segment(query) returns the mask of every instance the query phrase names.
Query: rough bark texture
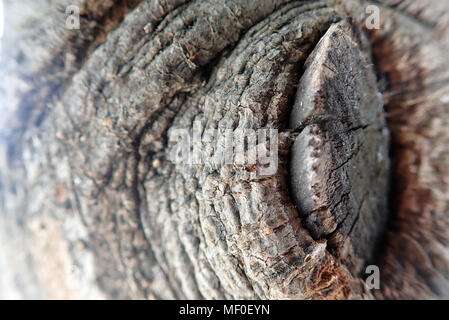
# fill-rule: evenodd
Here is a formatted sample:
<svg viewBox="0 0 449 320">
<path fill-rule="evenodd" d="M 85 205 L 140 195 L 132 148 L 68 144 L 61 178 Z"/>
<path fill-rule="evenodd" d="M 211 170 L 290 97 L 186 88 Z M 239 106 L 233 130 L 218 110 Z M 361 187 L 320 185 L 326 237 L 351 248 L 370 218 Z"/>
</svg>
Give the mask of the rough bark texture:
<svg viewBox="0 0 449 320">
<path fill-rule="evenodd" d="M 114 1 L 77 1 L 81 11 L 81 30 L 65 30 L 65 6 L 75 3 L 65 0 L 41 2 L 5 0 L 5 27 L 0 64 L 0 134 L 2 151 L 0 165 L 0 297 L 36 298 L 283 299 L 360 299 L 449 298 L 449 55 L 449 3 L 437 0 L 383 1 L 328 0 L 314 1 L 269 0 L 197 1 L 170 0 Z M 217 129 L 221 136 L 244 129 L 278 129 L 278 169 L 274 175 L 257 175 L 263 163 L 228 164 L 217 161 L 217 150 L 207 139 L 207 128 Z M 202 125 L 201 165 L 175 162 L 179 149 L 175 129 L 191 129 L 195 122 Z M 381 25 L 379 30 L 365 30 L 365 7 L 371 3 L 381 7 Z M 381 272 L 380 290 L 368 290 L 364 280 L 366 264 L 377 264 Z M 259 145 L 257 150 L 270 151 L 270 143 Z"/>
</svg>

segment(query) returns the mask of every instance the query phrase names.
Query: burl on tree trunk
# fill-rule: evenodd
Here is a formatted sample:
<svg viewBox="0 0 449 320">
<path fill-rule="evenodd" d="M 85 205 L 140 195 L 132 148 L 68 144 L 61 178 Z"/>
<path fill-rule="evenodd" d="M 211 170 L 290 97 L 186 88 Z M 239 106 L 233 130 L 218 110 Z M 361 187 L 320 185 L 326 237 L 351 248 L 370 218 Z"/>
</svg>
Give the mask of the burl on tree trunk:
<svg viewBox="0 0 449 320">
<path fill-rule="evenodd" d="M 5 20 L 0 67 L 0 297 L 35 298 L 280 299 L 362 299 L 449 298 L 449 2 L 437 0 L 390 0 L 378 1 L 334 0 L 308 1 L 276 0 L 143 0 L 123 1 L 57 0 L 42 2 L 4 0 Z M 275 170 L 269 174 L 260 174 L 266 163 L 248 161 L 257 149 L 245 139 L 245 132 L 262 132 L 277 132 L 276 141 L 259 141 L 257 152 L 276 152 Z M 208 138 L 211 129 L 220 139 L 230 132 L 246 141 L 244 158 L 228 162 L 217 161 L 220 141 Z M 181 150 L 188 150 L 176 133 L 187 131 L 194 141 L 196 127 L 200 157 L 191 163 L 177 160 Z M 66 9 L 70 4 L 80 8 L 80 29 L 66 29 Z M 377 265 L 380 272 L 379 290 L 365 282 L 367 265 Z M 367 28 L 367 6 L 379 8 L 380 24 L 375 28 Z"/>
</svg>

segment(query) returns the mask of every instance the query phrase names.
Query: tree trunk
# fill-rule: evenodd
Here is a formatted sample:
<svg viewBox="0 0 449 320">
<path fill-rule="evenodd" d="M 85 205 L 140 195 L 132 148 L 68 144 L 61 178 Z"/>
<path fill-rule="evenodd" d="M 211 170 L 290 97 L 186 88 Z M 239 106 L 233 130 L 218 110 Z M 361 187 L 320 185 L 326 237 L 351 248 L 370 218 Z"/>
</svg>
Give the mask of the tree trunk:
<svg viewBox="0 0 449 320">
<path fill-rule="evenodd" d="M 291 299 L 364 299 L 449 298 L 449 55 L 449 3 L 437 0 L 386 0 L 378 1 L 334 0 L 303 1 L 281 0 L 167 0 L 89 1 L 54 0 L 45 2 L 4 0 L 5 23 L 0 64 L 0 140 L 0 298 Z M 80 29 L 66 27 L 66 8 L 71 4 L 80 9 Z M 373 289 L 367 280 L 367 265 L 379 266 L 381 288 Z M 371 9 L 380 9 L 380 25 L 372 29 L 369 23 Z"/>
</svg>

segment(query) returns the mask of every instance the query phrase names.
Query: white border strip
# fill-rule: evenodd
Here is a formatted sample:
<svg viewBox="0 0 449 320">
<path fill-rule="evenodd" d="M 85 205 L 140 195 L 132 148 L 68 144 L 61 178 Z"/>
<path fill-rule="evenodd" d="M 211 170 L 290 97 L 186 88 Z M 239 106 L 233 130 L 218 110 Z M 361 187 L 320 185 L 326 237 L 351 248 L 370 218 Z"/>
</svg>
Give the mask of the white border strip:
<svg viewBox="0 0 449 320">
<path fill-rule="evenodd" d="M 4 29 L 4 13 L 3 4 L 3 0 L 0 0 L 0 39 L 2 38 Z"/>
</svg>

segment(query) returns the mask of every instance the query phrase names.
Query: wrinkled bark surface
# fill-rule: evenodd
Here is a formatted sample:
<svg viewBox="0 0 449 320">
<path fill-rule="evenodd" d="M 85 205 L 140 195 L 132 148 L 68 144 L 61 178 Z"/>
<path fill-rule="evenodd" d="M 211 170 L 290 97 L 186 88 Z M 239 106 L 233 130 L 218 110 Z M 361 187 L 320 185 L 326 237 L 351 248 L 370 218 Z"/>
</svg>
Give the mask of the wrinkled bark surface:
<svg viewBox="0 0 449 320">
<path fill-rule="evenodd" d="M 283 299 L 362 299 L 449 298 L 449 54 L 449 5 L 444 1 L 267 0 L 199 1 L 168 0 L 160 1 L 77 1 L 81 11 L 81 30 L 65 29 L 65 9 L 72 1 L 58 0 L 43 2 L 5 0 L 5 26 L 0 64 L 1 155 L 0 166 L 0 297 L 37 298 Z M 260 175 L 264 163 L 234 162 L 230 164 L 216 162 L 218 155 L 205 130 L 211 128 L 224 137 L 227 131 L 278 129 L 276 173 Z M 176 138 L 177 129 L 191 130 L 196 123 L 202 125 L 201 161 L 193 165 L 175 161 L 180 148 Z M 365 267 L 371 263 L 380 266 L 380 290 L 370 290 L 365 283 Z M 367 30 L 365 8 L 372 3 L 380 8 L 380 29 Z M 269 142 L 259 145 L 257 151 L 273 151 Z"/>
</svg>

